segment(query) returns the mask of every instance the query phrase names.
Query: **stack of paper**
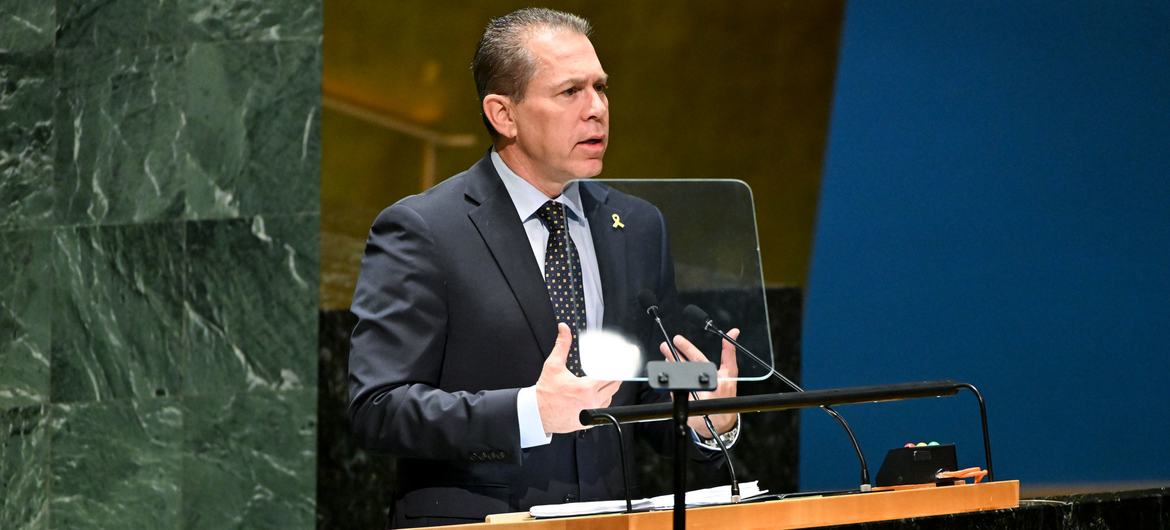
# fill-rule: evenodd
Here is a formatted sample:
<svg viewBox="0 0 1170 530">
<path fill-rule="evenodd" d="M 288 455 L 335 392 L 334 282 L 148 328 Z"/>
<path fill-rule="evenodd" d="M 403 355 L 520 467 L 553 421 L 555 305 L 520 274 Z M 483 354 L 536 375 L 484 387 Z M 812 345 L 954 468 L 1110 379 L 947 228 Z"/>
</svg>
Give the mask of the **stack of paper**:
<svg viewBox="0 0 1170 530">
<path fill-rule="evenodd" d="M 686 505 L 690 507 L 721 504 L 727 504 L 732 502 L 730 485 L 725 485 L 699 490 L 690 491 L 686 493 Z M 745 500 L 768 492 L 759 488 L 757 480 L 752 482 L 740 484 L 740 500 Z M 674 494 L 666 494 L 649 499 L 655 510 L 663 510 L 674 509 Z"/>
<path fill-rule="evenodd" d="M 609 500 L 534 506 L 528 511 L 533 518 L 547 518 L 622 512 L 626 510 L 626 500 Z M 690 491 L 686 493 L 686 502 L 689 507 L 731 503 L 730 485 L 725 485 L 706 489 Z M 639 499 L 632 501 L 632 510 L 639 511 L 673 509 L 674 494 L 669 494 L 647 499 Z M 766 493 L 768 492 L 759 488 L 758 481 L 740 484 L 741 501 Z"/>
<path fill-rule="evenodd" d="M 607 500 L 601 501 L 581 502 L 533 506 L 528 512 L 533 518 L 547 518 L 622 512 L 626 510 L 626 500 Z M 645 511 L 653 508 L 650 499 L 639 499 L 632 502 L 633 511 Z"/>
</svg>

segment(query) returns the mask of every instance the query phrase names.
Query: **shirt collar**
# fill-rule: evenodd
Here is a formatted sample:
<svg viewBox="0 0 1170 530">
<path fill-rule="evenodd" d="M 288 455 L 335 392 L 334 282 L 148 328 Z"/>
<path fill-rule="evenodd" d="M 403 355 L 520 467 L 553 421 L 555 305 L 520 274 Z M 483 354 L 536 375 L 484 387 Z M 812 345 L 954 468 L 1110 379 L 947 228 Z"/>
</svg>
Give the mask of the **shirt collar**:
<svg viewBox="0 0 1170 530">
<path fill-rule="evenodd" d="M 504 184 L 521 220 L 526 221 L 533 216 L 549 199 L 545 194 L 511 170 L 493 148 L 490 154 L 491 161 Z M 579 186 L 577 182 L 573 182 L 563 188 L 561 196 L 552 199 L 565 205 L 572 216 L 578 219 L 583 219 L 583 208 Z"/>
</svg>

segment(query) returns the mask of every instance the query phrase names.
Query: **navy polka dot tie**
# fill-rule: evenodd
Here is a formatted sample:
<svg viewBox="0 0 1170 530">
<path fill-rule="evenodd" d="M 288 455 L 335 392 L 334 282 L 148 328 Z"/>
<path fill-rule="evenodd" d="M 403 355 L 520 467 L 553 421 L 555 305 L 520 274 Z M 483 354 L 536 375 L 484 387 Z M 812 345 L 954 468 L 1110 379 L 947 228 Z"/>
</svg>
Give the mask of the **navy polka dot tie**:
<svg viewBox="0 0 1170 530">
<path fill-rule="evenodd" d="M 536 213 L 549 232 L 545 255 L 545 265 L 544 270 L 546 283 L 557 321 L 567 323 L 571 329 L 573 341 L 568 355 L 567 366 L 570 371 L 579 377 L 584 375 L 580 365 L 578 333 L 586 328 L 586 311 L 580 262 L 576 248 L 568 233 L 565 219 L 564 204 L 549 200 Z"/>
</svg>

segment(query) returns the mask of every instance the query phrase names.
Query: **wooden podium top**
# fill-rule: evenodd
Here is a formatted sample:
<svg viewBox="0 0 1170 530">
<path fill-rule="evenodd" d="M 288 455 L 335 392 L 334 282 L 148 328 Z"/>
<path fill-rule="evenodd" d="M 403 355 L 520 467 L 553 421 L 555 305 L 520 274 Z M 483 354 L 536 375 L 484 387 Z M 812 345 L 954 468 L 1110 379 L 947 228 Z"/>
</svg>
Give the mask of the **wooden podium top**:
<svg viewBox="0 0 1170 530">
<path fill-rule="evenodd" d="M 999 481 L 990 483 L 907 489 L 818 497 L 803 497 L 763 502 L 693 508 L 687 511 L 687 526 L 689 530 L 760 529 L 784 529 L 846 524 L 989 510 L 1015 508 L 1019 506 L 1019 481 Z M 448 528 L 491 530 L 625 530 L 671 529 L 672 525 L 672 511 L 657 511 L 628 514 L 610 514 L 538 520 L 530 518 L 527 513 L 492 515 L 487 523 L 452 526 Z"/>
</svg>

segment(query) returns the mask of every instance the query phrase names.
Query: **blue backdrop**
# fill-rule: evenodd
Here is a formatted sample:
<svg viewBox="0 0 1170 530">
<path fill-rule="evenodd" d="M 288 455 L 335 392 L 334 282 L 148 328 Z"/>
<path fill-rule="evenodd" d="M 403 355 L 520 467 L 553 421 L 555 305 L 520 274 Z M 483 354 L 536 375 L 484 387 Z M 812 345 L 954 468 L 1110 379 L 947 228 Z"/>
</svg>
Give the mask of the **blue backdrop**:
<svg viewBox="0 0 1170 530">
<path fill-rule="evenodd" d="M 815 388 L 953 378 L 974 383 L 988 396 L 997 474 L 1029 484 L 1170 480 L 1170 2 L 849 2 L 845 21 L 804 323 L 804 386 Z M 965 395 L 936 400 L 841 407 L 857 431 L 875 473 L 887 449 L 909 441 L 959 442 L 961 465 L 983 465 L 975 399 Z M 856 464 L 844 437 L 828 417 L 807 411 L 802 416 L 801 487 L 809 489 L 856 486 Z"/>
</svg>

